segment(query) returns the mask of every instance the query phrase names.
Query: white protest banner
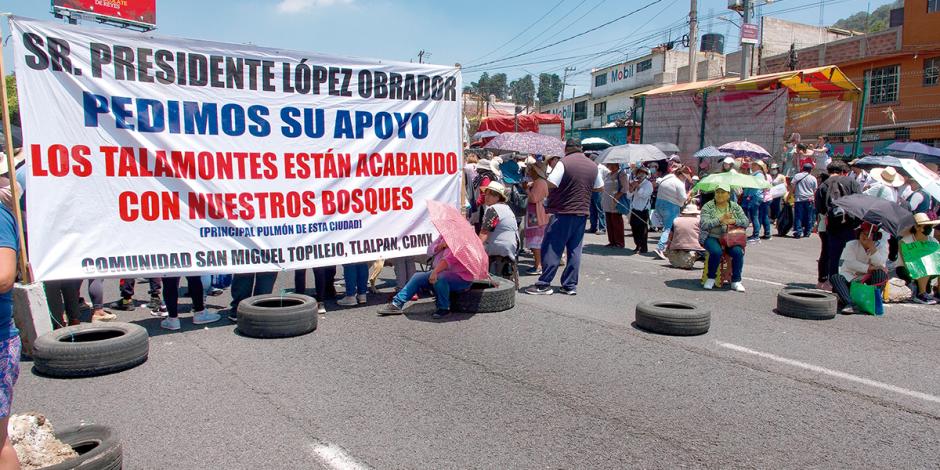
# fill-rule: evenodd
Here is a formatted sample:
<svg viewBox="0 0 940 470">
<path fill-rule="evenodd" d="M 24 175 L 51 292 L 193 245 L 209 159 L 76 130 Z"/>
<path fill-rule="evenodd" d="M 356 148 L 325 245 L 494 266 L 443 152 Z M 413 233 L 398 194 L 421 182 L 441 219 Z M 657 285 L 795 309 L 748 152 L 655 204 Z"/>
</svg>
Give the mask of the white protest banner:
<svg viewBox="0 0 940 470">
<path fill-rule="evenodd" d="M 456 67 L 368 60 L 68 26 L 13 17 L 14 56 L 28 169 L 26 189 L 29 251 L 35 275 L 40 280 L 271 271 L 343 264 L 424 253 L 435 232 L 427 217 L 426 199 L 458 205 L 461 167 L 461 77 Z"/>
</svg>

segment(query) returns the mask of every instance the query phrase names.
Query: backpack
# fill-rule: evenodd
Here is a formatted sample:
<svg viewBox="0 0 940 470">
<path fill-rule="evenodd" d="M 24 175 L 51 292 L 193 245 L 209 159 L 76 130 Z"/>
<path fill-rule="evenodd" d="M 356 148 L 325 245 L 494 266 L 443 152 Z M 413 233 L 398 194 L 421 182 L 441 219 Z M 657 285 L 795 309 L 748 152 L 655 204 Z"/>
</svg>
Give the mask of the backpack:
<svg viewBox="0 0 940 470">
<path fill-rule="evenodd" d="M 520 189 L 519 185 L 513 184 L 508 187 L 509 194 L 507 200 L 507 204 L 517 218 L 525 216 L 528 202 L 526 193 Z"/>
</svg>

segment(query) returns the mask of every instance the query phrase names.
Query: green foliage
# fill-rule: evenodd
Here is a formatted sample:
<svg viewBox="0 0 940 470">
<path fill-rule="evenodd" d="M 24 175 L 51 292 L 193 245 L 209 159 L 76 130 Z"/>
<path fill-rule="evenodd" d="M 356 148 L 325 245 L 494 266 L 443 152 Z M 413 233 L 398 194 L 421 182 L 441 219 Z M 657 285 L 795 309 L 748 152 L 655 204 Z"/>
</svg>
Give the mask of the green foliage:
<svg viewBox="0 0 940 470">
<path fill-rule="evenodd" d="M 538 93 L 537 93 L 539 104 L 545 104 L 557 102 L 563 87 L 562 79 L 556 74 L 541 73 L 539 76 Z"/>
<path fill-rule="evenodd" d="M 897 0 L 891 3 L 881 6 L 876 9 L 869 15 L 867 11 L 861 11 L 839 20 L 833 24 L 833 27 L 862 32 L 877 32 L 888 28 L 890 17 L 890 10 L 903 6 L 903 0 Z"/>
<path fill-rule="evenodd" d="M 8 103 L 8 108 L 10 115 L 11 123 L 15 125 L 19 125 L 19 107 L 15 76 L 11 74 L 5 77 L 6 83 Z"/>
<path fill-rule="evenodd" d="M 484 71 L 476 82 L 472 82 L 469 87 L 469 91 L 479 95 L 487 100 L 490 94 L 495 95 L 498 100 L 503 100 L 507 97 L 509 90 L 507 83 L 507 77 L 505 73 L 501 73 L 491 76 Z"/>
<path fill-rule="evenodd" d="M 531 75 L 528 74 L 521 78 L 513 81 L 509 85 L 510 94 L 515 104 L 533 106 L 536 93 L 534 82 Z"/>
</svg>

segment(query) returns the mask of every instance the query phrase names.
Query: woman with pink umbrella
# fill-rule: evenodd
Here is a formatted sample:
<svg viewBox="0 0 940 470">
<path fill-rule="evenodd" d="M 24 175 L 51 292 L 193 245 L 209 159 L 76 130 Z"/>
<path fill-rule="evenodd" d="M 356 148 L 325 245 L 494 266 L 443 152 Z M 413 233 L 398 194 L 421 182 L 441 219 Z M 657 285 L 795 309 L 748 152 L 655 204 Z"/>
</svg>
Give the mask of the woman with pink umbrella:
<svg viewBox="0 0 940 470">
<path fill-rule="evenodd" d="M 433 257 L 432 263 L 433 271 L 416 273 L 390 303 L 380 308 L 378 314 L 383 315 L 403 314 L 406 303 L 420 290 L 433 288 L 437 310 L 432 318 L 439 319 L 450 314 L 450 293 L 468 290 L 474 280 L 488 278 L 488 259 L 481 240 L 475 233 L 473 228 L 455 208 L 437 201 L 427 201 L 432 223 L 441 235 L 429 247 L 428 254 Z"/>
</svg>

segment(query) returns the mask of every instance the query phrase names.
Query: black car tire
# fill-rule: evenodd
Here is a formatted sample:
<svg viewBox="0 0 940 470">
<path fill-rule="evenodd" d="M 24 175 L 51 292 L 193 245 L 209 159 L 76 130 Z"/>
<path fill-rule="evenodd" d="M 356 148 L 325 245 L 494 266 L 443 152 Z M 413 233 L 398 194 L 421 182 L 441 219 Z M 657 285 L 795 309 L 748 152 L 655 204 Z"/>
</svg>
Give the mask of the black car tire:
<svg viewBox="0 0 940 470">
<path fill-rule="evenodd" d="M 61 328 L 43 335 L 36 339 L 33 348 L 34 371 L 39 374 L 51 377 L 66 378 L 88 377 L 118 372 L 132 368 L 146 361 L 149 353 L 149 336 L 146 329 L 135 324 L 115 322 L 85 324 Z"/>
<path fill-rule="evenodd" d="M 479 281 L 472 284 L 469 290 L 451 294 L 451 310 L 456 312 L 471 313 L 487 313 L 504 311 L 514 308 L 516 291 L 513 281 L 498 277 L 492 277 L 492 284 L 488 281 Z"/>
<path fill-rule="evenodd" d="M 123 451 L 121 442 L 109 427 L 101 425 L 89 424 L 82 424 L 69 427 L 55 433 L 57 439 L 69 446 L 79 453 L 77 457 L 52 466 L 43 467 L 43 470 L 117 470 L 122 468 Z"/>
<path fill-rule="evenodd" d="M 800 319 L 817 320 L 825 320 L 835 318 L 838 307 L 838 298 L 834 294 L 818 290 L 798 289 L 787 289 L 780 292 L 777 297 L 777 313 L 783 316 Z"/>
<path fill-rule="evenodd" d="M 642 302 L 636 306 L 635 317 L 635 323 L 638 328 L 651 332 L 669 335 L 682 336 L 700 335 L 706 333 L 710 327 L 710 311 L 701 308 L 690 303 L 674 301 L 656 301 L 652 302 Z"/>
<path fill-rule="evenodd" d="M 268 294 L 251 297 L 244 300 L 238 305 L 237 322 L 238 332 L 246 336 L 257 338 L 282 338 L 303 335 L 314 331 L 317 327 L 317 301 L 311 297 L 300 294 Z"/>
</svg>

